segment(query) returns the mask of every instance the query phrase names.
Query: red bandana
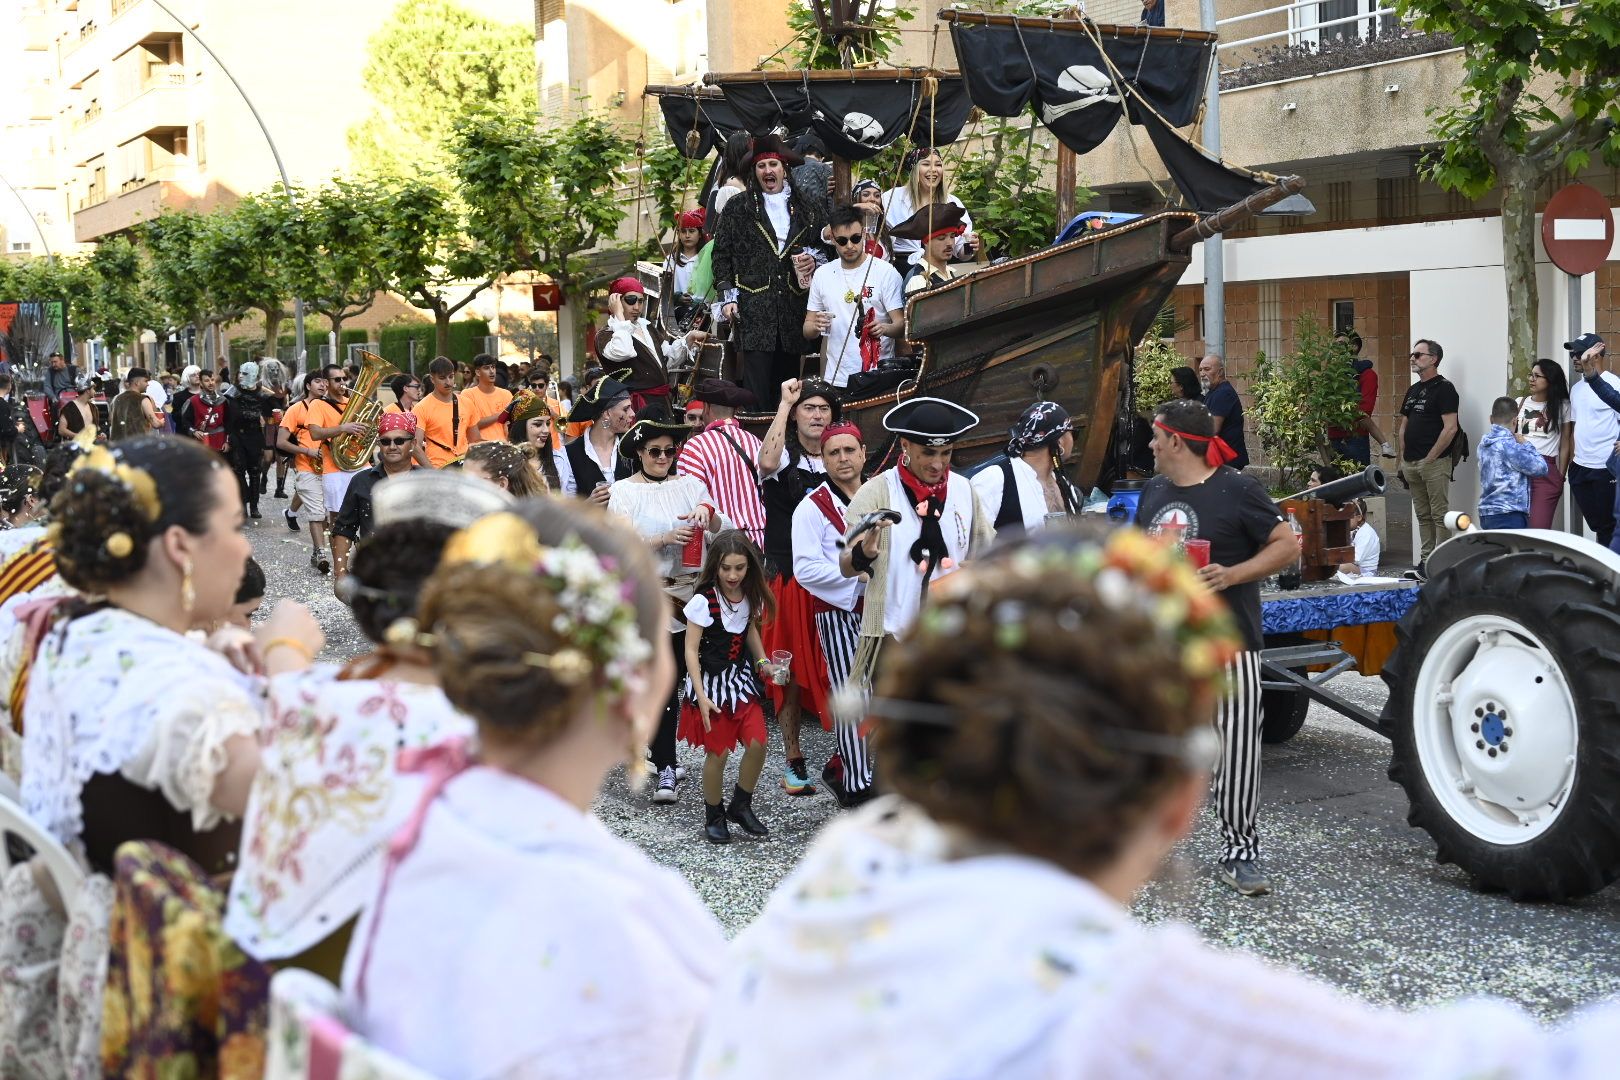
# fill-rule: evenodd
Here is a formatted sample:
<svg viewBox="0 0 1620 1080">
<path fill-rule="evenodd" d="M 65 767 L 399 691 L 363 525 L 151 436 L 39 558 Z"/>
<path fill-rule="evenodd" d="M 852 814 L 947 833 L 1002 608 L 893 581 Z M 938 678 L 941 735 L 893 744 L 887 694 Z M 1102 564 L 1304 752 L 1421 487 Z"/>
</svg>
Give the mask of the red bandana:
<svg viewBox="0 0 1620 1080">
<path fill-rule="evenodd" d="M 906 464 L 898 467 L 898 474 L 904 488 L 920 504 L 929 499 L 937 500 L 941 511 L 947 494 L 949 477 L 948 471 L 938 484 L 931 486 L 926 484 L 914 475 Z"/>
<path fill-rule="evenodd" d="M 1210 467 L 1218 467 L 1235 459 L 1238 453 L 1218 436 L 1206 436 L 1196 435 L 1175 429 L 1156 419 L 1153 426 L 1179 437 L 1190 443 L 1202 442 L 1206 444 L 1204 460 Z"/>
</svg>

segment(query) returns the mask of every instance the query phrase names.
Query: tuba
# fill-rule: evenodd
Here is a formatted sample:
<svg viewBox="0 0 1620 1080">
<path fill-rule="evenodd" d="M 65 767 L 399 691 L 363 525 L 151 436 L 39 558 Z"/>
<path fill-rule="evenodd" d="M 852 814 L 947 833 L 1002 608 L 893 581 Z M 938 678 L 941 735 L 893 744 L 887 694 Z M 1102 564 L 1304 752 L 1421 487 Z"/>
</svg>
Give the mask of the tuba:
<svg viewBox="0 0 1620 1080">
<path fill-rule="evenodd" d="M 361 370 L 340 419 L 340 423 L 362 423 L 368 428 L 367 433 L 360 435 L 341 433 L 329 441 L 335 463 L 344 471 L 353 471 L 369 466 L 377 434 L 377 424 L 382 408 L 377 392 L 382 380 L 400 374 L 399 370 L 381 357 L 361 350 Z"/>
</svg>

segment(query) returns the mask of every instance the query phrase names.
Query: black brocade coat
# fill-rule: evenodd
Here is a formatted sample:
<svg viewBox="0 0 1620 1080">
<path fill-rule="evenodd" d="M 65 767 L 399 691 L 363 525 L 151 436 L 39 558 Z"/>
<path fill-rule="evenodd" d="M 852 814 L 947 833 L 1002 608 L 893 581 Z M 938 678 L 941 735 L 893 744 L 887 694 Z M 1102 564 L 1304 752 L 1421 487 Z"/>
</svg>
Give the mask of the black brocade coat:
<svg viewBox="0 0 1620 1080">
<path fill-rule="evenodd" d="M 808 290 L 799 287 L 791 257 L 808 247 L 829 255 L 821 234 L 828 221 L 819 200 L 803 199 L 796 188 L 790 197 L 790 218 L 787 243 L 778 255 L 770 222 L 759 193 L 752 187 L 732 197 L 723 210 L 715 235 L 712 265 L 716 288 L 722 294 L 733 286 L 738 290 L 739 322 L 735 339 L 739 350 L 750 352 L 783 352 L 802 354 L 808 350 L 803 332 Z"/>
</svg>

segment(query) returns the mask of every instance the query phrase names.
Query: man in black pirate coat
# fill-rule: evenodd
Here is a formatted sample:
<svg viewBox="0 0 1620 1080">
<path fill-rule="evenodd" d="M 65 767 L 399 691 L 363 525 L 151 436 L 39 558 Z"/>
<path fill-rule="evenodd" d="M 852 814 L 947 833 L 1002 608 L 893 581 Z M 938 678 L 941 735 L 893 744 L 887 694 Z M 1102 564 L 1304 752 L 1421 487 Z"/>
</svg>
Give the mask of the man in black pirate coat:
<svg viewBox="0 0 1620 1080">
<path fill-rule="evenodd" d="M 742 360 L 742 381 L 764 411 L 774 411 L 782 382 L 799 377 L 804 344 L 803 329 L 810 272 L 831 255 L 821 235 L 827 223 L 824 203 L 794 189 L 787 178 L 789 169 L 803 162 L 774 135 L 756 138 L 746 166 L 750 186 L 726 204 L 715 233 L 712 261 L 715 284 L 724 302 L 722 316 L 736 322 L 735 338 Z M 803 270 L 804 285 L 800 285 L 799 269 Z"/>
</svg>

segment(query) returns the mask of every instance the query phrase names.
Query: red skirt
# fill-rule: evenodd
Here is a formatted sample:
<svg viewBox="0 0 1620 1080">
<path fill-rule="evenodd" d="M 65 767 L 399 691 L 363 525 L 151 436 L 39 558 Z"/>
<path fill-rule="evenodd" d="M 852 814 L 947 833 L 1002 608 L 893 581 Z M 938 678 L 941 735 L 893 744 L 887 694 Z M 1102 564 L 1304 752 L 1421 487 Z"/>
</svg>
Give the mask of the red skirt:
<svg viewBox="0 0 1620 1080">
<path fill-rule="evenodd" d="M 777 605 L 776 618 L 761 626 L 761 639 L 767 660 L 774 651 L 785 650 L 792 654 L 791 666 L 792 682 L 800 687 L 800 702 L 804 710 L 819 717 L 825 731 L 833 728 L 827 665 L 814 620 L 815 598 L 794 579 L 779 576 L 771 580 L 770 588 Z M 767 681 L 766 686 L 776 707 L 781 709 L 787 688 Z"/>
<path fill-rule="evenodd" d="M 700 708 L 689 702 L 683 703 L 677 733 L 680 740 L 691 746 L 703 748 L 708 754 L 723 755 L 754 742 L 765 743 L 767 739 L 763 708 L 757 700 L 752 700 L 735 709 L 714 708 L 710 714 L 710 729 L 705 733 Z"/>
</svg>

